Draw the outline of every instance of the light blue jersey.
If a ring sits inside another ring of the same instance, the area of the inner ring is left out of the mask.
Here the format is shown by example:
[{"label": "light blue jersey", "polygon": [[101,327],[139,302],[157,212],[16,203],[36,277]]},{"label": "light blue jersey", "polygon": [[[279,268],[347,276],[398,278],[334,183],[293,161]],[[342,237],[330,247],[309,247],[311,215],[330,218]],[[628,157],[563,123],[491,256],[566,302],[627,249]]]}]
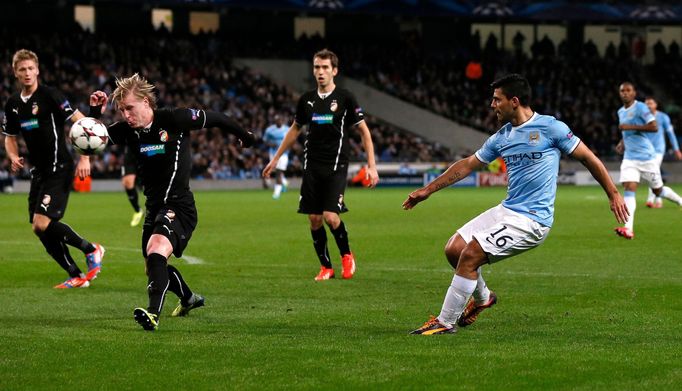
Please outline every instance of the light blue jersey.
[{"label": "light blue jersey", "polygon": [[573,134],[566,124],[552,117],[535,113],[528,121],[515,128],[508,122],[498,132],[491,136],[475,154],[482,163],[489,163],[501,155],[506,163],[509,181],[507,198],[501,203],[504,207],[524,215],[546,227],[551,227],[553,222],[554,203],[556,194],[559,163],[562,152],[570,155],[580,143],[579,138]]},{"label": "light blue jersey", "polygon": [[657,132],[646,133],[646,135],[650,140],[654,147],[656,154],[664,154],[666,149],[665,137],[667,136],[674,150],[679,150],[679,147],[676,136],[674,132],[670,118],[666,113],[657,110],[655,117],[658,128]]},{"label": "light blue jersey", "polygon": [[289,127],[284,124],[278,127],[274,124],[266,129],[264,136],[264,140],[269,146],[269,152],[270,156],[273,156],[284,139]]},{"label": "light blue jersey", "polygon": [[[647,135],[648,132],[627,130],[622,132],[622,134],[625,150],[623,159],[630,160],[646,161],[655,159],[655,152],[654,147]],[[656,119],[644,102],[635,101],[629,108],[621,107],[618,111],[619,124],[624,125],[645,125]]]}]

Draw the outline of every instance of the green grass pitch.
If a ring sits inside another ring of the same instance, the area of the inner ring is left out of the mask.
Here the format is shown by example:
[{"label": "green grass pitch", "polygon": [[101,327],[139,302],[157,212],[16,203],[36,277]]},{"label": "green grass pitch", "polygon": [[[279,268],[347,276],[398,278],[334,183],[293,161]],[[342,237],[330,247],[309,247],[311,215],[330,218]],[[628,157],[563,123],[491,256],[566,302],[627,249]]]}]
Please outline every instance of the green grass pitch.
[{"label": "green grass pitch", "polygon": [[[206,296],[206,306],[179,320],[169,316],[178,299],[169,294],[158,332],[145,332],[133,321],[132,310],[146,304],[146,279],[140,252],[140,229],[128,227],[131,211],[124,193],[72,194],[65,221],[89,240],[101,242],[107,250],[102,273],[89,289],[55,290],[66,274],[49,258],[27,224],[26,195],[0,196],[0,390],[84,389],[216,389],[323,389],[604,390],[681,389],[682,259],[681,240],[682,212],[670,203],[655,211],[643,207],[644,191],[639,191],[635,240],[627,241],[612,233],[616,223],[600,188],[561,187],[558,192],[555,225],[545,243],[535,250],[484,268],[487,283],[499,296],[498,306],[483,313],[475,324],[455,334],[428,337],[407,335],[431,314],[438,314],[452,273],[441,251],[450,235],[465,222],[505,198],[505,189],[451,189],[439,192],[413,210],[404,212],[400,206],[410,189],[349,190],[346,198],[351,212],[343,216],[359,267],[355,279],[317,283],[312,280],[319,267],[312,248],[306,217],[295,213],[298,199],[296,192],[285,193],[280,201],[273,201],[269,191],[196,192],[200,223],[186,251],[193,263],[173,259],[192,288]],[[328,234],[335,267],[340,268],[336,246]],[[73,254],[85,266],[77,249]]]}]

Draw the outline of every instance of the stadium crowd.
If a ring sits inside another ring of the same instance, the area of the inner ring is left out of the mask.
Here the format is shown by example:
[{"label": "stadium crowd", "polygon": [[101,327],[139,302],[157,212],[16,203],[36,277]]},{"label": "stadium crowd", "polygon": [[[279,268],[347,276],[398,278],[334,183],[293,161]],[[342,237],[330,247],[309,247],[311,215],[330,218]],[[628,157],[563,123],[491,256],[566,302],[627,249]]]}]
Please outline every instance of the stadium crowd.
[{"label": "stadium crowd", "polygon": [[[275,115],[282,115],[288,122],[292,120],[297,98],[292,90],[250,69],[233,66],[227,43],[212,35],[207,35],[178,39],[157,31],[155,38],[109,39],[75,29],[74,36],[12,35],[5,32],[0,35],[6,44],[0,51],[0,58],[10,59],[14,50],[24,47],[36,50],[40,58],[41,83],[56,86],[84,113],[88,112],[87,104],[90,93],[98,88],[110,93],[113,89],[116,76],[125,76],[138,71],[156,84],[159,107],[179,106],[204,108],[227,113],[261,139],[265,128],[273,122]],[[232,135],[222,134],[218,129],[205,129],[192,133],[193,159],[193,179],[257,178],[268,160],[267,148],[262,142],[250,149],[237,148]],[[377,155],[379,161],[446,161],[452,158],[446,148],[368,116]],[[114,146],[92,160],[93,177],[119,177],[123,151]],[[0,64],[0,101],[5,102],[16,90],[10,60]],[[291,160],[288,175],[301,175],[302,169],[303,145],[297,142],[291,151]],[[353,160],[364,160],[359,134],[351,140]],[[107,124],[119,118],[111,107],[104,119]],[[25,178],[29,176],[28,169],[18,175]],[[82,44],[72,45],[74,38]]]}]

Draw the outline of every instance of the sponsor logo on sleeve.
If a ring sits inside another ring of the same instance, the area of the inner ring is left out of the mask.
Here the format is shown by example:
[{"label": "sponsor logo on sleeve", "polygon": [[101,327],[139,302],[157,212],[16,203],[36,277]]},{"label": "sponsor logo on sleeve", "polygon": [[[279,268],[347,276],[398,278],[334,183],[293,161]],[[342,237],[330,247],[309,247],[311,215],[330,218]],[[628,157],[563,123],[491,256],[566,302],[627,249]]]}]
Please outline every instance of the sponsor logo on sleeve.
[{"label": "sponsor logo on sleeve", "polygon": [[141,155],[142,154],[146,155],[147,157],[152,156],[158,154],[164,154],[165,152],[165,144],[142,144],[139,151]]}]

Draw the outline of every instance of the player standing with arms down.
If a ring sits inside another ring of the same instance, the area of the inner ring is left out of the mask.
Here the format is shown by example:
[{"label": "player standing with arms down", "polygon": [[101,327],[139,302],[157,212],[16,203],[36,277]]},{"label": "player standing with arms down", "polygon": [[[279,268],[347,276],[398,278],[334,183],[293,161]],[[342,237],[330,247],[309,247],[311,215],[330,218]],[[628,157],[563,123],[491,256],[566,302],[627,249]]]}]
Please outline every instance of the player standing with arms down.
[{"label": "player standing with arms down", "polygon": [[[39,61],[36,53],[22,48],[14,54],[12,64],[15,76],[21,85],[21,92],[12,95],[6,103],[3,132],[6,136],[5,147],[14,172],[24,167],[23,158],[19,156],[17,135],[21,133],[28,147],[30,163],[34,166],[31,170],[31,183],[29,195],[29,218],[33,231],[40,240],[48,253],[68,274],[69,278],[54,288],[66,288],[87,287],[100,271],[104,248],[98,244],[91,243],[81,237],[68,225],[60,221],[64,216],[74,176],[74,165],[72,157],[66,147],[63,125],[69,118],[73,123],[85,116],[77,110],[72,109],[69,101],[57,90],[48,86],[38,85]],[[85,254],[88,271],[85,275],[71,257],[67,245],[78,248]],[[90,173],[89,156],[81,156],[75,171],[80,178],[86,178]]]},{"label": "player standing with arms down", "polygon": [[620,168],[620,180],[624,188],[624,196],[630,215],[624,226],[615,228],[616,234],[627,239],[634,239],[634,219],[636,207],[636,191],[641,178],[647,182],[655,195],[665,198],[682,206],[682,198],[670,188],[663,185],[659,163],[656,158],[656,150],[646,133],[655,133],[659,130],[656,119],[648,107],[642,102],[636,100],[636,91],[634,85],[630,82],[623,82],[618,89],[623,105],[618,111],[619,129],[622,133],[622,144],[624,148],[624,156]]},{"label": "player standing with arms down", "polygon": [[[275,123],[269,126],[265,131],[263,139],[268,148],[270,160],[272,160],[275,155],[278,148],[284,139],[289,127],[284,125],[281,115],[277,114],[274,119]],[[279,159],[275,168],[276,176],[276,185],[275,183],[272,197],[276,200],[280,198],[281,192],[286,190],[286,187],[288,183],[285,177],[285,172],[287,168],[289,158],[287,153],[284,153]]]},{"label": "player standing with arms down", "polygon": [[[665,113],[658,110],[658,104],[654,97],[646,97],[645,103],[655,118],[658,128],[657,132],[653,133],[646,133],[653,145],[656,153],[656,160],[660,168],[666,148],[666,135],[670,142],[677,160],[682,160],[682,152],[680,151],[678,142],[669,116]],[[649,188],[646,206],[650,208],[662,208],[662,198],[654,194],[651,188]]]},{"label": "player standing with arms down", "polygon": [[355,260],[350,248],[346,228],[339,215],[347,210],[344,203],[344,194],[346,186],[349,156],[349,131],[353,128],[359,129],[368,164],[367,175],[370,181],[370,187],[375,187],[379,180],[377,173],[371,134],[364,120],[364,113],[352,93],[335,85],[334,78],[338,73],[338,57],[332,52],[324,48],[313,56],[313,73],[317,83],[317,89],[303,94],[298,102],[294,121],[277,151],[263,171],[263,175],[266,179],[277,166],[279,158],[291,147],[298,137],[304,125],[308,125],[304,154],[304,170],[298,212],[308,215],[314,248],[321,264],[320,273],[315,277],[316,281],[326,280],[335,277],[327,246],[327,237],[323,222],[328,225],[339,249],[342,259],[342,277],[349,280],[355,272]]},{"label": "player standing with arms down", "polygon": [[[137,153],[138,165],[146,198],[146,214],[142,237],[142,252],[146,262],[149,303],[147,308],[135,308],[133,317],[146,330],[156,330],[167,290],[168,289],[181,299],[171,316],[184,316],[194,309],[204,305],[204,298],[192,292],[177,269],[167,263],[171,253],[180,258],[188,243],[197,224],[197,213],[193,195],[189,187],[191,164],[190,138],[189,131],[209,127],[216,127],[236,135],[246,147],[252,145],[254,140],[252,135],[227,116],[216,112],[184,108],[166,109],[157,109],[154,86],[135,73],[132,77],[117,79],[115,89],[111,97],[126,122],[113,123],[109,128],[109,136],[114,143],[125,145]],[[97,91],[91,95],[91,114],[98,115],[108,99],[104,92]]]},{"label": "player standing with arms down", "polygon": [[473,170],[483,167],[501,155],[506,164],[509,178],[507,198],[499,205],[484,212],[461,227],[449,240],[445,248],[446,257],[456,271],[446,295],[440,315],[432,318],[411,333],[425,335],[453,333],[457,331],[456,325],[463,327],[473,323],[481,311],[494,305],[497,300],[496,294],[488,289],[481,273],[481,266],[486,263],[494,263],[537,247],[545,240],[552,226],[559,164],[562,152],[580,161],[600,184],[608,197],[611,209],[619,223],[627,219],[627,207],[602,162],[574,135],[567,125],[553,117],[536,113],[529,106],[532,91],[528,82],[522,75],[510,74],[492,83],[494,91],[491,105],[499,121],[504,124],[474,155],[454,163],[441,175],[426,186],[411,193],[403,204],[403,209],[411,209],[434,193],[468,176]]}]

